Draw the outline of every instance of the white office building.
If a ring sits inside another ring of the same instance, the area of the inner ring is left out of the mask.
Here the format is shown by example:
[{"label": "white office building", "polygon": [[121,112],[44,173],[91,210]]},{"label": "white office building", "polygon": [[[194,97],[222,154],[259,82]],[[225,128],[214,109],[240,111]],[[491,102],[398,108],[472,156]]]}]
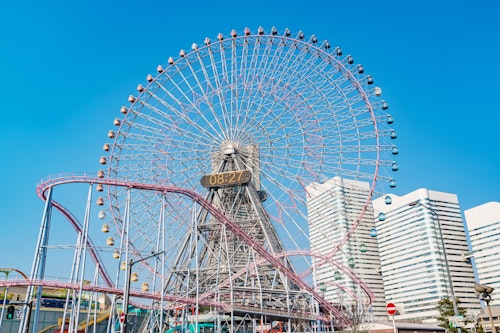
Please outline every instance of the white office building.
[{"label": "white office building", "polygon": [[437,302],[444,297],[452,298],[453,293],[460,302],[460,306],[465,307],[469,313],[477,313],[480,308],[479,300],[474,294],[473,286],[475,281],[472,264],[464,257],[468,252],[468,248],[465,231],[457,196],[453,194],[420,189],[403,196],[389,195],[391,203],[387,204],[388,197],[377,198],[373,204],[375,211],[383,213],[382,219],[377,219],[378,240],[383,280],[386,300],[395,304],[398,311],[396,320],[412,321],[435,324],[438,313],[436,309]]},{"label": "white office building", "polygon": [[[316,282],[328,301],[338,302],[355,312],[352,316],[362,317],[364,322],[383,320],[387,320],[382,279],[380,272],[380,263],[376,236],[370,236],[370,232],[375,226],[373,218],[373,210],[370,202],[367,209],[362,209],[367,205],[370,189],[368,183],[344,179],[336,177],[324,183],[313,183],[307,186],[307,203],[311,251],[332,259],[343,267],[336,266],[330,262],[325,262],[325,258],[314,258]],[[367,307],[355,300],[362,298],[366,299],[370,293],[375,299],[371,306]],[[350,276],[342,267],[354,272],[355,276]],[[355,230],[347,238],[345,237],[354,226]],[[345,238],[345,244],[341,243]]]},{"label": "white office building", "polygon": [[480,284],[488,285],[495,288],[490,305],[500,305],[500,216],[500,202],[490,202],[464,211],[466,222],[468,228],[472,252],[475,262],[477,275]]}]

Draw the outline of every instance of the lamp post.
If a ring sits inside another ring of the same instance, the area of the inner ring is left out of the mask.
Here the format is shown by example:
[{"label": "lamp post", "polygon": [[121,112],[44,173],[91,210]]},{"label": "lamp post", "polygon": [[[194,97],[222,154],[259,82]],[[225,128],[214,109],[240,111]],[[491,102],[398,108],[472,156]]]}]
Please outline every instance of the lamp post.
[{"label": "lamp post", "polygon": [[[451,276],[451,272],[447,256],[446,249],[441,226],[439,217],[437,212],[431,207],[423,204],[420,200],[409,202],[408,206],[412,207],[420,205],[430,211],[436,218],[438,227],[440,242],[441,248],[442,246],[443,255],[445,262],[446,274],[448,279],[448,283],[450,287],[451,299],[453,306],[454,315],[455,317],[459,316],[458,308],[453,286],[453,281]],[[461,328],[457,327],[459,333],[461,333]],[[495,333],[497,332],[492,332]]]},{"label": "lamp post", "polygon": [[485,301],[487,305],[487,307],[492,333],[497,333],[494,323],[491,311],[490,304],[491,298],[490,294],[493,292],[494,288],[491,287],[486,285],[482,285],[475,283],[474,286],[475,290],[479,293],[479,299]]},{"label": "lamp post", "polygon": [[128,310],[129,300],[130,286],[132,270],[132,266],[137,263],[158,256],[166,251],[162,251],[157,253],[153,253],[147,257],[141,258],[136,260],[130,259],[127,266],[126,278],[126,282],[123,300],[123,320],[122,333],[127,333]]}]

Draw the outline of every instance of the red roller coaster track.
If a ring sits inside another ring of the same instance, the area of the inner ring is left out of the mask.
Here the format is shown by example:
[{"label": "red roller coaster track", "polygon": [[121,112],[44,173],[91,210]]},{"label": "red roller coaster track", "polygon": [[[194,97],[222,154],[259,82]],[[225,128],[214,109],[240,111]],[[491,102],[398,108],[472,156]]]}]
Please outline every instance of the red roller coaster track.
[{"label": "red roller coaster track", "polygon": [[[103,185],[125,187],[148,191],[154,191],[160,193],[175,193],[183,195],[191,199],[205,209],[215,218],[238,236],[258,253],[263,259],[271,264],[282,272],[301,289],[306,291],[319,301],[321,306],[332,314],[344,324],[351,323],[347,316],[330,303],[325,300],[318,292],[304,282],[298,275],[288,268],[274,256],[269,253],[237,225],[225,216],[200,195],[189,189],[172,186],[167,186],[159,184],[148,184],[119,180],[99,178],[85,175],[70,175],[58,176],[46,179],[37,185],[37,194],[42,200],[47,201],[47,191],[54,186],[73,183],[101,184]],[[100,273],[108,287],[103,289],[103,292],[118,293],[103,265],[100,256],[93,249],[93,245],[90,239],[87,239],[90,253],[94,261],[99,265]],[[81,225],[77,220],[65,207],[53,200],[51,200],[53,207],[60,211],[77,231],[81,232]],[[187,304],[194,304],[195,299],[186,299],[181,302]],[[362,285],[362,280],[353,275],[356,281]],[[94,286],[88,286],[89,290],[96,290]],[[223,304],[212,304],[217,307],[223,307]],[[368,292],[369,298],[372,299],[374,295]],[[50,282],[39,281],[36,283],[45,283],[49,284]],[[66,287],[76,287],[71,284],[67,284]],[[143,296],[152,297],[147,292]],[[179,298],[175,296],[175,301],[181,301]],[[29,282],[25,282],[25,285],[29,285]],[[329,261],[326,257],[322,259]],[[141,296],[141,292],[136,295]],[[163,299],[167,299],[164,294]]]}]

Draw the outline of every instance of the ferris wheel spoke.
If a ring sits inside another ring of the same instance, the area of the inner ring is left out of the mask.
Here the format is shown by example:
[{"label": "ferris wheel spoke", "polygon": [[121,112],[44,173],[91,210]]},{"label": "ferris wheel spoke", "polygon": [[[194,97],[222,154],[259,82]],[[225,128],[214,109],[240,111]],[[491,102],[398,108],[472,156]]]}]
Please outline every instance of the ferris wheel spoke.
[{"label": "ferris wheel spoke", "polygon": [[[209,97],[208,90],[213,92],[217,91],[217,88],[213,86],[213,78],[209,76],[207,69],[208,65],[205,64],[201,55],[200,51],[196,52],[197,60],[199,64],[202,73],[205,80],[206,88],[201,84],[199,85],[207,105],[209,106],[213,120],[218,126],[221,130],[224,127],[219,118],[213,102]],[[192,68],[191,70],[194,76],[199,80],[198,75],[197,76]],[[208,54],[210,51],[210,45],[207,45],[206,50]],[[216,94],[212,94],[213,97]],[[211,123],[208,120],[207,123]]]},{"label": "ferris wheel spoke", "polygon": [[[232,75],[232,85],[234,88],[234,95],[232,99],[233,108],[237,118],[235,122],[244,126],[248,123],[247,117],[249,113],[245,111],[246,107],[245,102],[247,98],[245,94],[247,86],[244,80],[243,74],[247,71],[247,57],[246,53],[248,50],[244,42],[241,48],[241,53],[238,53],[238,42],[241,40],[233,38],[232,43],[231,61]],[[236,126],[232,130],[237,131]],[[232,135],[237,135],[234,131]]]},{"label": "ferris wheel spoke", "polygon": [[[271,56],[272,48],[271,49],[272,44],[268,41],[262,44],[261,38],[257,36],[257,42],[258,48],[255,49],[259,52],[258,57],[258,61],[254,63],[254,68],[255,72],[254,73],[253,78],[258,80],[253,82],[252,83],[258,87],[262,87],[264,84],[264,80],[268,78],[266,74],[275,63],[274,62],[275,59]],[[260,46],[264,45],[263,50]],[[276,52],[277,50],[273,51]]]},{"label": "ferris wheel spoke", "polygon": [[[301,210],[296,211],[298,203],[304,204],[298,196],[292,194],[291,190],[281,185],[280,181],[270,178],[274,185],[282,187],[284,193],[288,193],[284,197],[278,198],[274,196],[273,191],[269,191],[270,194],[274,202],[281,203],[275,207],[277,211],[273,219],[279,226],[284,226],[284,220],[290,221],[293,227],[286,228],[282,227],[280,231],[285,232],[295,248],[304,248],[304,241],[307,241],[309,235],[305,229],[300,224],[295,221],[299,220],[294,216],[292,216],[291,212],[297,213],[302,218],[308,218]],[[264,190],[268,192],[267,186]]]},{"label": "ferris wheel spoke", "polygon": [[[257,106],[257,110],[256,114],[259,114],[263,109],[266,115],[273,113],[273,105],[277,105],[279,103],[283,103],[286,99],[286,95],[280,100],[275,101],[275,96],[272,94],[268,94],[264,93],[264,89],[268,86],[264,86],[263,79],[257,86],[258,91],[261,97],[263,97],[260,102]],[[288,83],[282,81],[278,78],[275,78],[279,81],[273,82],[270,90],[274,92],[274,87],[278,87],[277,85],[279,82],[282,87],[286,87],[289,92],[290,90],[290,96],[293,89],[289,90],[288,87]],[[267,78],[268,73],[262,71],[262,73],[258,72],[257,77]],[[263,107],[272,99],[272,105],[266,109]]]},{"label": "ferris wheel spoke", "polygon": [[[196,86],[196,90],[191,84],[181,70],[178,71],[179,75],[184,83],[188,88],[191,92],[193,96],[200,95],[200,92],[204,97],[206,102],[209,102],[209,100],[206,96],[205,90],[203,88],[197,76],[194,72],[190,62],[186,59],[185,63],[187,63],[191,70],[192,75],[195,79]],[[220,132],[220,128],[218,131],[214,126],[213,128],[212,122],[205,117],[203,112],[200,111],[201,104],[196,103],[190,99],[185,95],[184,95],[186,99],[190,101],[190,105],[192,106],[194,111],[198,117],[204,121],[204,125],[208,128],[212,130],[212,133]],[[198,130],[202,130],[207,133],[203,126],[197,126]],[[212,108],[212,105],[209,106]],[[176,88],[180,89],[179,87]]]},{"label": "ferris wheel spoke", "polygon": [[[238,71],[236,59],[236,51],[234,39],[226,43],[230,45],[230,47],[222,47],[221,43],[221,56],[223,65],[222,66],[224,73],[225,80],[227,80],[227,84],[229,89],[229,102],[228,100],[229,108],[228,121],[231,125],[229,129],[229,136],[234,138],[237,128],[238,127],[234,125],[241,123],[240,118],[241,111],[238,107],[238,98],[239,100],[238,90],[239,84],[237,80],[237,73]],[[226,50],[228,50],[230,60],[227,60],[226,54]]]},{"label": "ferris wheel spoke", "polygon": [[[262,55],[257,55],[252,57],[259,60],[252,64],[251,71],[252,75],[250,80],[248,77],[249,83],[246,87],[256,87],[251,90],[247,88],[246,92],[252,97],[252,102],[255,106],[256,112],[250,117],[255,117],[264,111],[264,114],[260,117],[266,117],[270,114],[273,107],[277,103],[273,102],[269,103],[273,98],[274,93],[278,83],[272,81],[268,71],[271,71],[272,61],[268,61],[268,67],[262,67],[266,62],[261,59]],[[270,47],[273,44],[267,43],[265,50],[269,50],[263,55],[267,58],[269,58]],[[248,121],[253,122],[257,118],[253,118]],[[281,51],[278,47],[275,54]],[[258,103],[256,105],[253,100],[257,99]],[[266,109],[264,106],[270,104]]]},{"label": "ferris wheel spoke", "polygon": [[[137,131],[141,132],[143,136],[148,137],[146,136],[154,137],[158,136],[158,127],[163,129],[168,127],[167,123],[161,122],[156,119],[151,117],[146,117],[149,118],[147,122],[152,124],[148,125],[141,123],[136,119],[133,123],[124,122],[124,125],[128,126],[127,131],[133,135],[134,132]],[[126,133],[124,129],[120,131],[121,134]]]},{"label": "ferris wheel spoke", "polygon": [[228,113],[227,106],[222,85],[218,68],[218,63],[215,59],[215,56],[211,45],[207,45],[208,55],[209,53],[210,66],[212,70],[214,83],[215,83],[215,95],[218,99],[221,113],[220,114],[220,127],[221,129],[225,128],[230,129],[231,127],[229,122],[228,124]]},{"label": "ferris wheel spoke", "polygon": [[[223,102],[225,107],[225,108],[229,107],[223,115],[226,119],[225,126],[230,132],[232,129],[232,125],[230,117],[233,113],[232,105],[231,101],[233,97],[232,94],[234,87],[231,85],[228,72],[227,65],[226,52],[225,54],[226,48],[223,42],[219,43],[220,65],[221,72],[220,75],[221,82],[219,82],[219,89],[222,90],[223,85],[228,90],[230,95],[228,103],[224,97]],[[221,95],[225,93],[221,92]]]},{"label": "ferris wheel spoke", "polygon": [[297,59],[296,53],[297,49],[295,45],[293,45],[285,50],[286,46],[286,42],[290,40],[287,38],[283,38],[279,44],[278,50],[280,50],[280,54],[285,51],[284,55],[279,59],[280,61],[275,64],[276,68],[275,75],[277,80],[284,83],[286,86],[286,79],[292,79],[287,77],[290,73],[289,69],[295,64],[297,63],[296,59]]},{"label": "ferris wheel spoke", "polygon": [[[305,103],[306,103],[306,100],[304,99],[303,98],[302,102],[292,106],[293,105],[288,105],[288,106],[284,111],[290,109],[288,110],[300,109],[302,105],[300,104]],[[279,100],[274,104],[278,103],[283,102],[290,98],[291,96],[291,91],[289,91],[288,95],[284,95],[279,97]],[[307,108],[312,110],[315,105],[313,101],[312,105],[311,103],[308,99],[307,104]],[[311,113],[310,116],[314,116],[314,113]],[[270,107],[269,110],[272,110],[273,108],[274,107]],[[304,105],[303,109],[306,109],[306,106]]]},{"label": "ferris wheel spoke", "polygon": [[[304,61],[306,64],[310,64],[309,59],[305,50],[300,48],[301,43],[297,43],[296,46],[298,51],[294,55],[294,60],[298,57],[303,59],[303,61],[297,61],[289,62],[287,67],[283,67],[280,71],[282,78],[281,80],[285,86],[289,86],[291,90],[297,90],[301,83],[303,79],[307,78],[310,73],[311,69],[304,66]],[[289,73],[301,73],[298,77],[294,75],[290,75]]]},{"label": "ferris wheel spoke", "polygon": [[[248,87],[247,78],[244,74],[248,74],[249,70],[248,63],[248,44],[245,42],[241,43],[239,54],[239,62],[236,58],[238,53],[236,50],[236,39],[233,45],[233,52],[235,65],[233,66],[239,71],[234,73],[235,75],[235,83],[238,87],[238,97],[235,101],[237,110],[241,116],[241,113],[243,118],[240,123],[245,126],[248,121],[248,112],[243,112],[243,111],[248,103],[248,99],[251,97],[246,94]],[[238,65],[238,61],[239,63],[239,68]]]},{"label": "ferris wheel spoke", "polygon": [[[141,101],[141,103],[159,116],[164,116],[168,121],[176,123],[169,112],[185,120],[189,121],[189,112],[196,109],[194,104],[184,93],[184,97],[187,102],[182,102],[179,98],[175,97],[170,89],[165,87],[162,83],[157,80],[155,82],[160,91],[166,94],[166,97],[159,96],[157,93],[152,90],[147,90],[147,94],[157,102],[164,107],[165,107],[165,111],[161,110],[157,107],[153,106],[152,104],[145,101]],[[176,89],[180,89],[177,84],[171,80],[170,83],[172,83]]]},{"label": "ferris wheel spoke", "polygon": [[237,56],[237,51],[234,39],[231,42],[231,56],[229,66],[230,64],[230,81],[229,83],[232,88],[231,90],[232,94],[230,101],[231,105],[231,109],[232,113],[235,113],[236,119],[236,123],[240,123],[240,111],[238,108],[239,91],[238,90],[239,86],[237,83],[238,81],[237,76],[238,70],[237,63],[238,65]]},{"label": "ferris wheel spoke", "polygon": [[[207,128],[188,118],[185,113],[176,109],[172,108],[170,110],[175,110],[174,114],[180,118],[185,120],[187,123],[193,127],[193,129],[188,137],[194,138],[197,141],[212,140],[216,139],[215,133],[216,133],[215,129],[212,131],[208,131]],[[178,129],[177,121],[173,120],[174,121],[170,123],[162,122],[158,122],[157,118],[150,117],[143,115],[142,117],[148,120],[153,123],[158,123],[159,127],[163,129],[167,132],[177,131]],[[145,102],[143,102],[144,106],[148,107],[150,110],[154,110],[158,115],[164,112]],[[151,132],[157,135],[158,133],[158,127],[155,132],[154,128]],[[156,99],[160,99],[158,96],[151,93],[151,95]],[[211,123],[207,121],[205,124],[209,124],[207,126]],[[188,129],[184,129],[182,131],[184,132]]]},{"label": "ferris wheel spoke", "polygon": [[[193,94],[200,94],[200,96],[203,96],[203,99],[210,110],[213,118],[216,123],[218,120],[213,104],[207,94],[206,89],[201,81],[192,65],[192,61],[186,60],[186,62],[190,70],[192,76],[196,82],[198,92],[193,90]],[[206,126],[212,129],[213,133],[217,133],[218,132],[214,126],[213,128],[212,122],[208,120],[208,119],[201,110],[201,101],[198,101],[197,109],[199,110],[199,116],[203,119]],[[200,66],[203,74],[206,81],[207,87],[210,88],[211,86],[210,80],[207,74],[206,70],[197,50],[197,59]],[[222,124],[218,123],[219,128],[222,128]]]}]

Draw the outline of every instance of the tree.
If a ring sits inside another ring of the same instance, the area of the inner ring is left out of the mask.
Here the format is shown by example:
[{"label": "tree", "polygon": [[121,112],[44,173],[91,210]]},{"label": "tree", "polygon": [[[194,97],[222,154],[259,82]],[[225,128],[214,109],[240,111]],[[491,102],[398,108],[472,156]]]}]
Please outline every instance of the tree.
[{"label": "tree", "polygon": [[[445,328],[449,332],[454,333],[458,333],[458,328],[453,325],[450,326],[450,322],[449,318],[455,316],[455,313],[452,300],[446,297],[438,301],[437,305],[437,309],[440,314],[436,317],[439,326]],[[465,308],[459,306],[461,302],[457,297],[456,299],[457,309],[458,315],[463,316],[463,322],[465,326],[468,322],[467,312]],[[463,328],[462,331],[466,331]]]},{"label": "tree", "polygon": [[351,304],[345,304],[347,313],[351,322],[351,330],[356,332],[363,331],[367,330],[373,319],[369,317],[371,317],[370,309],[370,305],[358,300],[354,300]]}]

